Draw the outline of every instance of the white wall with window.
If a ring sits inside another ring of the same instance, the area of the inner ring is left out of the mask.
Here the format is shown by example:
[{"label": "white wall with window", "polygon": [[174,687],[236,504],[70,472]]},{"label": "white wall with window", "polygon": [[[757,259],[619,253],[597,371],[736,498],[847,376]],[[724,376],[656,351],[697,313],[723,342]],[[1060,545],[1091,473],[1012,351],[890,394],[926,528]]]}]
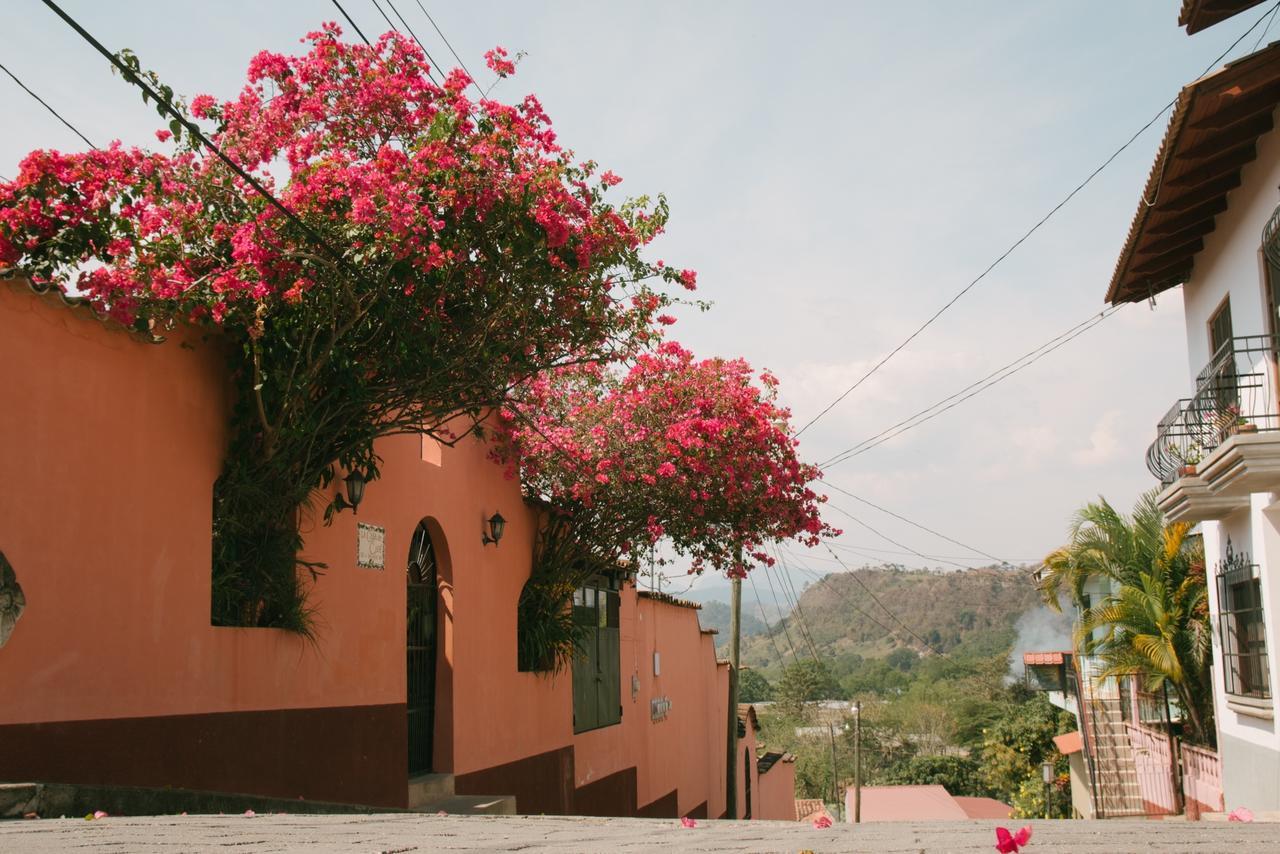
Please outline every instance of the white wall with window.
[{"label": "white wall with window", "polygon": [[[1248,505],[1219,521],[1202,522],[1213,634],[1215,711],[1227,809],[1245,805],[1255,810],[1280,810],[1280,735],[1272,686],[1278,685],[1275,651],[1280,635],[1280,495],[1253,492]],[[1193,273],[1183,288],[1189,369],[1192,382],[1233,337],[1280,335],[1280,318],[1272,286],[1280,290],[1280,276],[1271,276],[1261,246],[1262,231],[1280,202],[1280,133],[1273,131],[1258,139],[1257,158],[1243,168],[1241,185],[1227,196],[1228,209],[1217,217],[1215,230],[1204,237],[1204,249],[1196,255]],[[1280,384],[1273,348],[1262,347],[1248,355],[1249,368],[1257,373],[1273,417]]]}]

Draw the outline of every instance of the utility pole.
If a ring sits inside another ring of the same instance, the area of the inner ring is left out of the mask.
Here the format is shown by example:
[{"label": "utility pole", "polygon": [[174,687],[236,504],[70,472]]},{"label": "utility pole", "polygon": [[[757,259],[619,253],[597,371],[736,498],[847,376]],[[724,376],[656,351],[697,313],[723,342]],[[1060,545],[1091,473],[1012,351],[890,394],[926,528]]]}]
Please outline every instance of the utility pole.
[{"label": "utility pole", "polygon": [[854,810],[853,819],[854,823],[860,823],[861,791],[861,766],[860,701],[854,701],[852,708],[854,715]]},{"label": "utility pole", "polygon": [[[731,608],[729,687],[728,706],[728,723],[726,769],[727,774],[726,797],[726,812],[729,819],[736,819],[737,795],[736,788],[737,774],[738,720],[737,716],[738,694],[738,674],[740,659],[741,577],[736,576],[732,579]],[[739,572],[744,571],[741,546],[737,553],[737,567]],[[750,769],[746,769],[746,773],[750,774]]]},{"label": "utility pole", "polygon": [[829,721],[828,725],[831,749],[831,756],[832,778],[833,787],[832,792],[834,802],[837,808],[837,820],[843,821],[842,806],[839,790],[836,744],[834,734],[834,724]]}]

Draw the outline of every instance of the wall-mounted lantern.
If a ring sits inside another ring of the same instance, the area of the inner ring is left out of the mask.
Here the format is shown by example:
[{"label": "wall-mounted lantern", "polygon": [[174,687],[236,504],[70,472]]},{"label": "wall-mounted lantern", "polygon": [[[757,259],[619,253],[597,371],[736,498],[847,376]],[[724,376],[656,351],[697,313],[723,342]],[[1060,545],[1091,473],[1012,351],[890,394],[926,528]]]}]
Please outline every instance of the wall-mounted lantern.
[{"label": "wall-mounted lantern", "polygon": [[490,543],[497,545],[503,536],[505,528],[506,520],[502,517],[500,513],[495,512],[495,514],[487,520],[488,529],[488,533],[482,534],[482,545],[486,545]]},{"label": "wall-mounted lantern", "polygon": [[354,514],[358,514],[358,506],[362,501],[366,484],[366,479],[364,474],[358,470],[351,470],[344,479],[347,491],[347,503],[352,509]]}]

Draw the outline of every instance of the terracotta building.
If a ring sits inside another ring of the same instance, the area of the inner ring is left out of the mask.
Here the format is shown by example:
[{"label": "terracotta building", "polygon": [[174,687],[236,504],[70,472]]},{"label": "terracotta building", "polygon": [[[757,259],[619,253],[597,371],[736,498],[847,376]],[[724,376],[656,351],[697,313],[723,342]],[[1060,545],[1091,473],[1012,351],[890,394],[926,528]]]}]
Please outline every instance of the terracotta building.
[{"label": "terracotta building", "polygon": [[[516,604],[530,573],[537,514],[475,438],[447,448],[416,434],[379,440],[383,477],[369,484],[357,514],[342,511],[327,527],[310,512],[302,515],[303,556],[327,565],[314,583],[315,640],[277,630],[211,626],[211,491],[226,449],[229,389],[219,340],[193,329],[151,344],[75,305],[11,279],[0,283],[0,443],[7,488],[0,490],[0,552],[12,568],[0,580],[10,604],[0,641],[0,781],[47,781],[177,788],[391,807],[412,806],[411,778],[460,793],[514,795],[519,812],[715,817],[724,815],[728,664],[716,660],[713,634],[700,629],[693,604],[639,592],[628,578],[607,579],[579,593],[574,606],[600,613],[595,672],[527,673],[517,667]],[[756,762],[754,710],[744,710],[739,815],[791,814],[795,766],[774,760],[762,778]],[[494,513],[508,520],[500,542],[484,542]]]}]

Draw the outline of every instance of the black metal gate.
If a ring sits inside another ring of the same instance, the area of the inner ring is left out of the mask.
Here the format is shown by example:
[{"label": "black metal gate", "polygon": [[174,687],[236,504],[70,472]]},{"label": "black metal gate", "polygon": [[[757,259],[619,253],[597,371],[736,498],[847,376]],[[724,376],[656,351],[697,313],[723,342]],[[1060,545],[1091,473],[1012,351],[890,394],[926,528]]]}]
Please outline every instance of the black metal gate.
[{"label": "black metal gate", "polygon": [[408,728],[408,767],[410,776],[432,770],[436,660],[437,570],[435,550],[425,523],[419,523],[412,538],[407,569],[407,706]]}]

